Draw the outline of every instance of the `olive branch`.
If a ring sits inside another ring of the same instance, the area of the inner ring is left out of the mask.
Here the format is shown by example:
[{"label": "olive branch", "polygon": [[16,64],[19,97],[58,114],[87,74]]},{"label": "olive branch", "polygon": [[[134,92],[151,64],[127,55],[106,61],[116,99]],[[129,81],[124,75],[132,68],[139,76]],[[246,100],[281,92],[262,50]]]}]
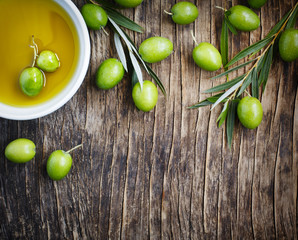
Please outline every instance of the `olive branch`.
[{"label": "olive branch", "polygon": [[[212,105],[211,110],[213,110],[218,104],[222,103],[224,104],[221,112],[217,120],[219,128],[226,120],[226,133],[229,147],[231,147],[237,107],[240,97],[244,92],[250,95],[247,90],[250,86],[252,96],[259,99],[259,88],[262,88],[263,92],[264,92],[273,60],[274,48],[276,42],[283,30],[294,27],[296,18],[298,11],[298,3],[296,3],[294,7],[274,26],[264,39],[262,39],[246,48],[238,53],[229,62],[228,57],[228,29],[235,34],[237,33],[236,29],[232,26],[227,17],[230,11],[225,11],[221,34],[221,40],[220,45],[224,68],[225,72],[211,78],[214,79],[226,76],[228,80],[224,83],[204,91],[203,93],[219,93],[217,94],[189,107],[189,109],[193,109],[202,107]],[[252,65],[246,73],[231,80],[228,79],[228,74],[236,70],[246,66],[251,63]],[[245,58],[248,57],[245,62],[229,69],[232,65]],[[251,58],[259,53],[259,55],[253,59]]]}]

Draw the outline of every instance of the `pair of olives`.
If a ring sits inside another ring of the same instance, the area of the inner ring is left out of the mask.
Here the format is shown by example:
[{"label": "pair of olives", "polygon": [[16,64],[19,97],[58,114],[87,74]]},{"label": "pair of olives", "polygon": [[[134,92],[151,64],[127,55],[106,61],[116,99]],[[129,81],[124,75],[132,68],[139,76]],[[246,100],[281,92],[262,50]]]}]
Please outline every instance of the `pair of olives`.
[{"label": "pair of olives", "polygon": [[[28,162],[34,158],[36,153],[36,147],[33,141],[25,138],[19,138],[9,143],[5,149],[5,155],[7,159],[15,163],[24,163]],[[50,178],[54,180],[61,180],[67,175],[71,168],[72,164],[72,158],[69,153],[71,150],[67,152],[60,150],[55,150],[49,157],[47,161],[47,172]]]},{"label": "pair of olives", "polygon": [[[96,74],[96,84],[98,88],[106,90],[110,89],[117,85],[122,79],[124,75],[124,69],[122,63],[116,59],[111,58],[106,60],[100,65]],[[158,92],[157,87],[150,81],[146,80],[143,82],[143,86],[142,90],[139,82],[133,87],[132,96],[135,103],[138,109],[142,111],[147,112],[153,109],[157,103],[158,97]]]},{"label": "pair of olives", "polygon": [[[192,54],[195,62],[198,66],[205,70],[210,71],[215,71],[221,68],[222,64],[222,59],[221,55],[217,49],[211,44],[206,42],[202,42],[195,47]],[[258,28],[260,24],[260,20],[258,16],[250,9],[244,6],[240,5],[236,5],[229,9],[227,14],[229,20],[233,26],[239,30],[244,31],[250,31],[254,30]]]},{"label": "pair of olives", "polygon": [[[164,37],[160,37],[151,37],[145,40],[140,44],[139,49],[139,53],[142,58],[145,62],[152,63],[156,63],[161,61],[168,57],[173,51],[173,43],[168,39]],[[135,104],[139,110],[146,112],[152,110],[155,106],[158,100],[158,92],[157,88],[151,81],[145,80],[143,83],[143,87],[142,89],[140,83],[135,84],[132,94]]]},{"label": "pair of olives", "polygon": [[[60,66],[60,62],[58,57],[57,54],[49,50],[46,50],[42,51],[38,56],[37,53],[37,46],[34,42],[34,38],[33,40],[34,46],[32,46],[34,49],[35,53],[34,58],[33,65],[30,67],[25,68],[21,73],[19,79],[19,84],[22,91],[22,92],[28,96],[32,97],[38,95],[41,91],[44,85],[45,80],[45,76],[44,72],[53,72],[57,70]],[[35,61],[36,61],[36,66],[38,67],[33,66],[35,65]]]}]

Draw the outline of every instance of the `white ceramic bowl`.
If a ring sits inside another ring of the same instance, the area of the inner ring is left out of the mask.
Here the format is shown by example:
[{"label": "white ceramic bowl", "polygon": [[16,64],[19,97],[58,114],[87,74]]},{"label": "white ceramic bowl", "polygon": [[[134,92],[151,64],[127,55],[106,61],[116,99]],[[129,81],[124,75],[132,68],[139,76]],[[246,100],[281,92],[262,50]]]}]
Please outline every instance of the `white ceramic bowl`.
[{"label": "white ceramic bowl", "polygon": [[90,58],[90,42],[89,33],[84,20],[80,12],[75,5],[71,0],[53,0],[57,3],[66,11],[72,20],[76,28],[79,41],[79,57],[76,69],[71,79],[67,85],[60,93],[44,103],[38,105],[27,107],[15,107],[0,103],[0,117],[8,119],[17,120],[27,120],[39,118],[49,114],[53,112],[61,107],[72,98],[77,91],[81,85],[84,79],[89,66]]}]

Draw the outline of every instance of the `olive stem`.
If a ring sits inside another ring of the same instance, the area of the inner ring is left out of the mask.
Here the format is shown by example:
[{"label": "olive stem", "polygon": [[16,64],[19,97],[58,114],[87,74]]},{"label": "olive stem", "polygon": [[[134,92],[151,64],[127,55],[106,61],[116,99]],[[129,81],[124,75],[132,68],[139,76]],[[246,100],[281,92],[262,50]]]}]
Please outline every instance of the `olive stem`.
[{"label": "olive stem", "polygon": [[226,12],[228,10],[220,6],[216,6],[214,7],[222,10]]},{"label": "olive stem", "polygon": [[38,55],[38,46],[35,42],[34,39],[34,35],[32,35],[32,44],[34,45],[30,45],[31,49],[32,47],[34,51],[34,56],[33,60],[32,67],[34,67],[36,59]]},{"label": "olive stem", "polygon": [[105,29],[104,27],[101,28],[102,30],[106,35],[107,36],[109,36],[109,34]]},{"label": "olive stem", "polygon": [[198,44],[198,43],[195,38],[193,31],[191,31],[191,35],[193,39],[193,41],[194,41],[197,46]]},{"label": "olive stem", "polygon": [[91,3],[98,6],[100,6],[102,5],[92,0],[90,0]]},{"label": "olive stem", "polygon": [[83,146],[83,142],[82,144],[80,144],[76,146],[65,153],[69,153],[73,151],[78,148]]},{"label": "olive stem", "polygon": [[174,14],[165,10],[164,11],[165,13],[172,16]]},{"label": "olive stem", "polygon": [[249,96],[251,97],[251,94],[246,90],[245,89],[245,93]]}]

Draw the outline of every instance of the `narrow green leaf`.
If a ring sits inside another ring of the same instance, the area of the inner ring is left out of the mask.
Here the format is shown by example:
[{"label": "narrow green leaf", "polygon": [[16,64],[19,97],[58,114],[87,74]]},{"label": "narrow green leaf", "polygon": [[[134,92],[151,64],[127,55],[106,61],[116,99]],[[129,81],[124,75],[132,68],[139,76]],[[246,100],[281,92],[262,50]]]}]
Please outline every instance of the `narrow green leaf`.
[{"label": "narrow green leaf", "polygon": [[262,55],[262,56],[257,65],[257,73],[259,73],[262,69],[264,65],[266,58],[265,56],[267,55],[266,54]]},{"label": "narrow green leaf", "polygon": [[273,37],[271,36],[272,37],[267,37],[251,45],[245,49],[241,51],[231,60],[230,61],[225,67],[227,67],[233,64],[247,56],[252,53],[258,50],[260,50],[264,47],[270,43]]},{"label": "narrow green leaf", "polygon": [[255,67],[252,71],[252,96],[258,99],[259,97],[259,87],[258,82],[257,71]]},{"label": "narrow green leaf", "polygon": [[207,98],[207,100],[213,103],[215,103],[223,94],[224,93],[220,93],[218,94],[217,94],[213,96]]},{"label": "narrow green leaf", "polygon": [[234,85],[225,92],[223,94],[213,105],[211,109],[212,110],[221,102],[227,97],[239,88],[243,82],[243,80],[240,81]]},{"label": "narrow green leaf", "polygon": [[263,85],[263,92],[264,92],[267,82],[269,75],[269,74],[273,59],[274,46],[271,46],[267,53],[265,57],[266,59],[262,68],[259,75],[259,87],[262,83]]},{"label": "narrow green leaf", "polygon": [[130,19],[126,17],[119,12],[111,8],[102,6],[106,11],[108,15],[114,22],[123,27],[136,32],[143,33],[143,28]]},{"label": "narrow green leaf", "polygon": [[275,25],[267,35],[266,38],[270,37],[277,33],[282,26],[285,22],[289,15],[290,15],[291,11],[289,11],[279,22]]},{"label": "narrow green leaf", "polygon": [[217,101],[218,99],[223,93],[219,93],[219,94],[209,97],[200,102],[189,107],[188,107],[189,109],[193,108],[197,108],[210,105]]},{"label": "narrow green leaf", "polygon": [[138,83],[138,78],[136,73],[134,69],[132,71],[132,78],[131,76],[132,80],[132,87],[134,87],[134,85]]},{"label": "narrow green leaf", "polygon": [[234,79],[217,86],[216,86],[205,91],[203,92],[206,93],[210,93],[222,91],[231,87],[240,81],[244,78],[244,75],[240,75],[242,76],[237,77]]},{"label": "narrow green leaf", "polygon": [[155,82],[159,87],[164,95],[165,97],[167,94],[165,88],[162,83],[158,76],[156,74],[151,68],[149,65],[145,63],[149,72],[149,75],[153,78]]},{"label": "narrow green leaf", "polygon": [[217,120],[218,124],[218,127],[222,127],[221,126],[224,122],[227,116],[227,115],[229,108],[229,101],[227,101],[224,105],[224,106],[221,113],[218,118]]},{"label": "narrow green leaf", "polygon": [[249,64],[254,61],[256,61],[256,57],[255,59],[250,60],[244,63],[234,67],[235,68],[232,68],[222,73],[211,78],[212,79],[220,78],[221,77],[229,74],[229,73],[239,69]]},{"label": "narrow green leaf", "polygon": [[189,107],[187,108],[189,109],[193,109],[207,106],[212,104],[212,102],[210,102],[206,99],[207,100],[204,100],[200,102]]},{"label": "narrow green leaf", "polygon": [[138,61],[137,60],[132,51],[129,51],[129,53],[130,59],[136,74],[141,87],[142,90],[143,88],[143,76],[141,68]]},{"label": "narrow green leaf", "polygon": [[286,29],[294,28],[295,26],[296,21],[298,13],[298,5],[296,5],[292,12],[290,17],[285,28]]},{"label": "narrow green leaf", "polygon": [[224,19],[222,25],[221,37],[220,42],[220,48],[222,57],[223,65],[226,65],[228,62],[228,55],[229,47],[228,43],[229,39],[228,30],[225,18]]},{"label": "narrow green leaf", "polygon": [[238,103],[234,101],[232,101],[228,110],[227,116],[227,120],[226,131],[228,143],[230,150],[231,148],[233,135],[235,120],[237,108]]},{"label": "narrow green leaf", "polygon": [[228,28],[233,34],[237,35],[238,33],[236,29],[232,24],[228,18],[226,14],[225,15],[225,20]]},{"label": "narrow green leaf", "polygon": [[250,72],[246,79],[244,81],[237,95],[237,97],[239,97],[251,83],[252,81],[252,72]]},{"label": "narrow green leaf", "polygon": [[117,52],[121,62],[126,72],[128,72],[128,70],[126,58],[123,46],[121,42],[120,37],[117,33],[114,33],[114,41]]}]

